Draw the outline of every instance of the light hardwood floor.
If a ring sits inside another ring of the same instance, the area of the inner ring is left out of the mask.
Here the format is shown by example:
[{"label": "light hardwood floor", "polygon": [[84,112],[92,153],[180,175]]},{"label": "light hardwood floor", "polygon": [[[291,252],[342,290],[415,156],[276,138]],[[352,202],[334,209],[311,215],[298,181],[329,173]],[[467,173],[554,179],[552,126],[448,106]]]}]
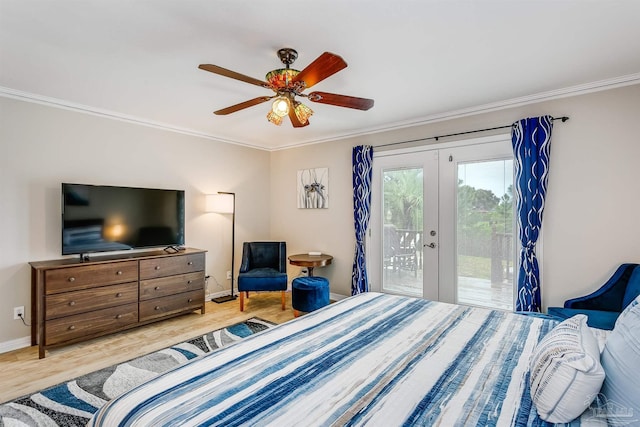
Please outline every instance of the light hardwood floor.
[{"label": "light hardwood floor", "polygon": [[291,294],[287,291],[287,310],[281,311],[280,292],[267,292],[265,293],[252,293],[249,299],[245,301],[245,311],[240,313],[238,300],[219,304],[206,302],[206,315],[196,312],[153,324],[80,343],[47,351],[45,359],[38,359],[37,346],[30,347],[0,354],[0,403],[7,401],[109,366],[170,346],[216,329],[222,328],[248,319],[252,317],[257,317],[277,323],[283,323],[294,318],[291,302]]}]

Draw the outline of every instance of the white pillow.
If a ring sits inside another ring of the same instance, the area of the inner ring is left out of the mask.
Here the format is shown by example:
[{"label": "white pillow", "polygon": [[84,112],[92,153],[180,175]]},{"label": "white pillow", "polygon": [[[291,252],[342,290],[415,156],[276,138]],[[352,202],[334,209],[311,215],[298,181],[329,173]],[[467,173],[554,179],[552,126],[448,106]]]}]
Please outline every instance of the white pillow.
[{"label": "white pillow", "polygon": [[[622,421],[640,421],[640,295],[627,306],[617,320],[614,328],[607,340],[601,359],[607,377],[604,382],[601,393],[606,398],[605,403],[610,425],[616,422],[622,426]],[[624,425],[632,425],[630,422]]]},{"label": "white pillow", "polygon": [[530,395],[539,415],[543,420],[554,423],[568,423],[581,415],[590,404],[601,388],[605,375],[600,359],[600,354],[597,340],[587,325],[587,315],[576,315],[560,323],[539,342],[534,351],[530,365]]}]

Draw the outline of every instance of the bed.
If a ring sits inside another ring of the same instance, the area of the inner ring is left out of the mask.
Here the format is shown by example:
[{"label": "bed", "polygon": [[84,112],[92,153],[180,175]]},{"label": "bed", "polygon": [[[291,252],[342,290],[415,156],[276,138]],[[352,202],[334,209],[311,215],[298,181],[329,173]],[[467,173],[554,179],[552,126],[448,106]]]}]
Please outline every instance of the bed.
[{"label": "bed", "polygon": [[[552,426],[539,418],[529,394],[529,363],[536,344],[558,323],[550,319],[377,293],[365,293],[341,301],[292,321],[247,338],[229,347],[202,357],[152,380],[111,401],[95,414],[88,426],[129,426],[272,425],[276,426],[347,425],[387,426],[404,425],[477,426]],[[575,425],[591,425],[598,420],[582,418]]]}]

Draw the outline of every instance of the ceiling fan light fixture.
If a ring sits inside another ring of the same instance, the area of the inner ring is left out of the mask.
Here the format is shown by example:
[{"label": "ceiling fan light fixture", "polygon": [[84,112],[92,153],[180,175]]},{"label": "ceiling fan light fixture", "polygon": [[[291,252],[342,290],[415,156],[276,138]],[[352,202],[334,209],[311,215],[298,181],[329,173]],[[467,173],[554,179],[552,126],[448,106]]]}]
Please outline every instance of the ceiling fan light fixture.
[{"label": "ceiling fan light fixture", "polygon": [[284,69],[279,69],[273,70],[266,74],[266,81],[274,87],[280,89],[288,87],[295,76],[301,72],[294,69],[286,68]]},{"label": "ceiling fan light fixture", "polygon": [[294,109],[295,114],[298,119],[302,124],[306,124],[307,123],[309,118],[313,115],[313,110],[312,110],[304,104],[297,102]]},{"label": "ceiling fan light fixture", "polygon": [[264,81],[212,64],[200,64],[198,68],[218,75],[272,90],[272,96],[261,96],[215,111],[215,115],[227,115],[253,106],[271,101],[272,105],[267,115],[268,121],[276,125],[281,125],[284,116],[288,116],[293,127],[300,128],[309,125],[309,117],[314,114],[313,110],[297,101],[295,97],[305,97],[311,102],[361,110],[367,110],[373,107],[374,100],[326,92],[314,92],[304,95],[304,91],[347,67],[346,61],[338,55],[325,51],[301,71],[290,68],[298,56],[297,50],[290,48],[282,48],[276,53],[285,67],[273,70],[267,73]]},{"label": "ceiling fan light fixture", "polygon": [[272,112],[281,117],[283,117],[289,114],[290,102],[288,98],[283,96],[278,96],[272,105]]},{"label": "ceiling fan light fixture", "polygon": [[272,111],[269,111],[269,112],[266,117],[267,117],[268,121],[274,124],[275,125],[280,126],[282,123],[283,119],[284,118],[276,114]]}]

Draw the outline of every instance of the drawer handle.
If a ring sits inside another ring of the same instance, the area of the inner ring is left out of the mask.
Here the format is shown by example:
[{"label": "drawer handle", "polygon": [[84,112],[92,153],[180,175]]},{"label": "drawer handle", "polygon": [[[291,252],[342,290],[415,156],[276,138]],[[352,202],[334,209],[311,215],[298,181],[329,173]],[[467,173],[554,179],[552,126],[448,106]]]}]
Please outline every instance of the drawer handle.
[{"label": "drawer handle", "polygon": [[70,325],[68,328],[68,330],[75,330],[75,326],[74,325]]},{"label": "drawer handle", "polygon": [[122,293],[118,292],[115,296],[118,298],[122,296]]},{"label": "drawer handle", "polygon": [[161,287],[157,286],[153,289],[157,291],[161,289],[159,288]]},{"label": "drawer handle", "polygon": [[192,282],[192,280],[188,280],[187,283],[188,284],[190,285]]},{"label": "drawer handle", "polygon": [[193,263],[194,262],[190,261],[188,263],[189,266],[193,265]]},{"label": "drawer handle", "polygon": [[160,306],[156,306],[155,305],[154,310],[156,310],[156,311],[161,309],[161,307]]},{"label": "drawer handle", "polygon": [[191,298],[189,298],[188,301],[190,303],[194,300]]},{"label": "drawer handle", "polygon": [[71,301],[67,304],[70,306],[74,306],[76,303],[75,301]]},{"label": "drawer handle", "polygon": [[160,270],[160,266],[155,266],[155,270]]},{"label": "drawer handle", "polygon": [[115,318],[118,319],[122,318],[122,314],[117,314]]},{"label": "drawer handle", "polygon": [[69,282],[73,282],[75,281],[75,277],[69,277],[68,280]]},{"label": "drawer handle", "polygon": [[118,270],[116,274],[118,275],[122,275],[123,273],[123,272],[119,270],[119,272]]}]

